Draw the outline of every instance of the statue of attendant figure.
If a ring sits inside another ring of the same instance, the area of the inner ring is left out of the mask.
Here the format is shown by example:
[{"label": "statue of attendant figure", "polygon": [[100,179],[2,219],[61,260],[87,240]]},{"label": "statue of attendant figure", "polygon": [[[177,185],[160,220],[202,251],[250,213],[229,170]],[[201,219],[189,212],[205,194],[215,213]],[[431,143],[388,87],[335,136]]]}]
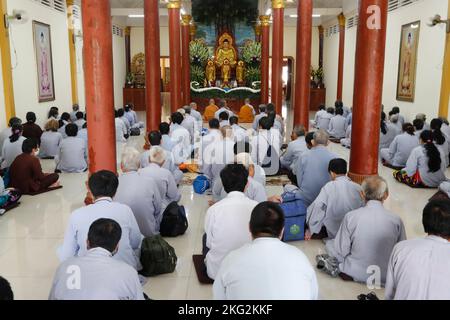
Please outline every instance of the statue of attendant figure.
[{"label": "statue of attendant figure", "polygon": [[243,85],[244,84],[245,76],[245,68],[244,63],[243,61],[239,61],[237,66],[236,69],[236,79],[239,85]]},{"label": "statue of attendant figure", "polygon": [[208,60],[206,68],[206,76],[207,86],[213,86],[215,85],[216,77],[216,68],[213,61],[212,60]]},{"label": "statue of attendant figure", "polygon": [[227,59],[226,58],[223,62],[221,70],[222,74],[223,83],[224,87],[229,87],[229,83],[231,75],[231,68],[230,61]]}]

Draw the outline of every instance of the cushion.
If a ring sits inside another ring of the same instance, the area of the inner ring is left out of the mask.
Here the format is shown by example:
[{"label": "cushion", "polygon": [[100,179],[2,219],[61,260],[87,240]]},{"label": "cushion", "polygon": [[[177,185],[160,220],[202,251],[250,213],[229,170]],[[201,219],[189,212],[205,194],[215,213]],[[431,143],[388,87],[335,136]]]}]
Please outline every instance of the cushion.
[{"label": "cushion", "polygon": [[202,255],[194,255],[192,256],[195,269],[199,282],[203,284],[213,284],[214,280],[210,278],[207,274],[207,271],[206,266],[204,262],[204,256]]}]

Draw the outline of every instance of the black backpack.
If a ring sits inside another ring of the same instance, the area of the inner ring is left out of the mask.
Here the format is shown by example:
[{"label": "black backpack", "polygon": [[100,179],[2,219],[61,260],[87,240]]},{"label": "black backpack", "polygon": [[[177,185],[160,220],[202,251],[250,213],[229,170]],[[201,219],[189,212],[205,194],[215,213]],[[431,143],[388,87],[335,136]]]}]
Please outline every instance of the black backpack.
[{"label": "black backpack", "polygon": [[155,235],[157,236],[148,237],[143,240],[141,248],[141,255],[140,260],[143,268],[140,272],[143,276],[148,277],[174,272],[177,262],[177,257],[174,248],[167,243],[160,235]]},{"label": "black backpack", "polygon": [[138,128],[131,128],[130,131],[130,136],[140,136],[140,129]]},{"label": "black backpack", "polygon": [[188,227],[188,221],[186,215],[184,206],[178,206],[177,202],[173,202],[168,205],[164,212],[162,220],[160,226],[160,234],[165,237],[176,237],[185,233]]}]

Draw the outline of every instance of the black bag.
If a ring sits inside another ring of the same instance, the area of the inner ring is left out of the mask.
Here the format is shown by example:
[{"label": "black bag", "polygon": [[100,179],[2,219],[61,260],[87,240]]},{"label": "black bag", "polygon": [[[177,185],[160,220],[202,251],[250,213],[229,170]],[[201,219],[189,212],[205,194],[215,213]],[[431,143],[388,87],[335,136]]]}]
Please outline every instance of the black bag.
[{"label": "black bag", "polygon": [[141,255],[140,259],[143,269],[139,272],[144,276],[149,277],[174,272],[177,262],[177,257],[174,248],[167,243],[160,235],[155,235],[157,236],[148,237],[143,240],[141,248]]},{"label": "black bag", "polygon": [[188,227],[188,221],[186,215],[184,206],[178,206],[177,202],[173,202],[168,205],[163,214],[163,217],[160,226],[160,234],[165,237],[176,237],[185,233]]},{"label": "black bag", "polygon": [[140,136],[140,129],[138,128],[131,128],[130,131],[130,136]]}]

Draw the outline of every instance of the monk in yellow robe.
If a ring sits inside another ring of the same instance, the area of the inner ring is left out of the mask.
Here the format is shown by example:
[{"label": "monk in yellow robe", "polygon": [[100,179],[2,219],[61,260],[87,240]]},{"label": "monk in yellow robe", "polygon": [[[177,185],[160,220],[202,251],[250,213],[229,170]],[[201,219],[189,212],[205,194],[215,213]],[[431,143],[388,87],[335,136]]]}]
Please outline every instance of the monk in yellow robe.
[{"label": "monk in yellow robe", "polygon": [[208,121],[214,118],[215,116],[215,114],[219,109],[215,103],[215,101],[216,100],[212,99],[209,102],[209,104],[205,109],[203,117],[205,121]]},{"label": "monk in yellow robe", "polygon": [[253,106],[250,103],[250,99],[246,98],[245,103],[241,108],[239,114],[239,122],[244,123],[253,123],[255,115],[255,111]]}]

